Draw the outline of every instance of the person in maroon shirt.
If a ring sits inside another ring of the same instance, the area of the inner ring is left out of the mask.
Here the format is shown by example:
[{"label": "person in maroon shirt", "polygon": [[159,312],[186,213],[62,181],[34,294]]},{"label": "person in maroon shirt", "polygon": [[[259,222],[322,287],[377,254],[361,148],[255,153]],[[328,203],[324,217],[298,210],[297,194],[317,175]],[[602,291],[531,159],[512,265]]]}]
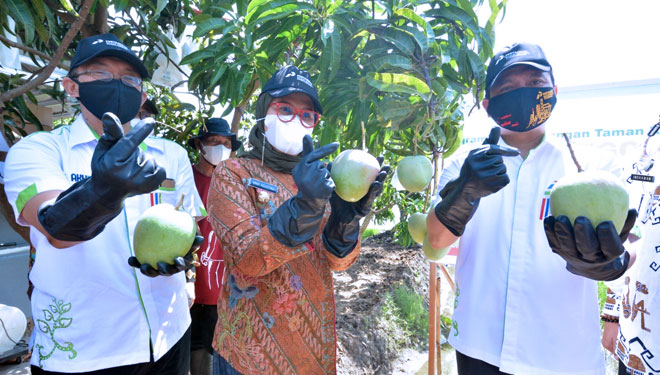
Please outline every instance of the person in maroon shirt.
[{"label": "person in maroon shirt", "polygon": [[[207,216],[198,223],[204,241],[198,251],[198,255],[200,264],[197,268],[195,286],[195,301],[190,311],[192,320],[191,353],[191,375],[210,375],[212,368],[212,340],[217,318],[217,309],[216,305],[223,280],[224,271],[223,250],[220,242],[214,234]],[[206,121],[206,127],[201,129],[198,135],[189,139],[189,145],[199,151],[200,155],[199,162],[193,165],[193,173],[196,187],[204,205],[206,206],[208,189],[214,169],[221,161],[229,158],[232,151],[236,151],[241,145],[235,134],[231,132],[229,125],[223,118],[211,118]]]}]

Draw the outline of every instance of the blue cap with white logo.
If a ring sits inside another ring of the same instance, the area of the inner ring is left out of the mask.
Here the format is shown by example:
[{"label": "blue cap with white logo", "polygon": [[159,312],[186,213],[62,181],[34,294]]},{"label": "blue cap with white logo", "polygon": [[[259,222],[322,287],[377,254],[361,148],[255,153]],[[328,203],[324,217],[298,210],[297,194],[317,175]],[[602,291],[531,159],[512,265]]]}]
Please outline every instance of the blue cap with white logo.
[{"label": "blue cap with white logo", "polygon": [[290,94],[294,92],[301,92],[308,95],[313,101],[316,113],[322,114],[322,108],[318,98],[318,94],[311,81],[310,75],[307,71],[301,70],[294,66],[285,66],[276,72],[266,83],[262,89],[262,93],[267,93],[273,97],[282,97]]},{"label": "blue cap with white logo", "polygon": [[490,98],[490,89],[500,75],[509,68],[518,65],[528,65],[543,71],[549,72],[554,83],[554,77],[552,73],[552,68],[540,46],[534,44],[522,43],[517,43],[506,47],[494,55],[489,64],[486,76],[486,98]]},{"label": "blue cap with white logo", "polygon": [[77,67],[84,64],[97,57],[116,57],[121,59],[133,66],[143,79],[151,76],[142,62],[132,50],[122,43],[119,40],[114,34],[107,34],[97,35],[85,38],[80,41],[78,45],[70,66],[69,75]]}]

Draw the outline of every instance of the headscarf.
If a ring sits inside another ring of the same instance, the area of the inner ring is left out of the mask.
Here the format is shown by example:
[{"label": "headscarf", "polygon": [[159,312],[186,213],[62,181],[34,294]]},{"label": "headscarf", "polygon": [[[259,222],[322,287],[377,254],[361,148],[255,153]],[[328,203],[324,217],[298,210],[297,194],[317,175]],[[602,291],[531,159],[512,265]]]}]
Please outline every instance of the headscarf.
[{"label": "headscarf", "polygon": [[263,165],[275,171],[291,174],[292,170],[302,157],[298,155],[293,156],[277,151],[273,147],[265,138],[264,120],[269,106],[273,98],[267,93],[262,93],[259,97],[256,104],[255,115],[257,119],[256,125],[250,131],[248,140],[251,147],[247,150],[243,146],[238,153],[238,157],[247,157],[263,161]]}]

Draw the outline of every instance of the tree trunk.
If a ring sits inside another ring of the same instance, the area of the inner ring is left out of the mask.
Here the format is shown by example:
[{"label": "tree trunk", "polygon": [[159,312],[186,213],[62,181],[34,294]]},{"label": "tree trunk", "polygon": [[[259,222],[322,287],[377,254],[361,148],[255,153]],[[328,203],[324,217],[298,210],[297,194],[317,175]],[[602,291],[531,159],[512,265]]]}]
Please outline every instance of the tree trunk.
[{"label": "tree trunk", "polygon": [[108,13],[107,8],[99,3],[97,3],[95,13],[94,12],[93,28],[97,34],[104,34],[109,32],[109,26],[107,22]]}]

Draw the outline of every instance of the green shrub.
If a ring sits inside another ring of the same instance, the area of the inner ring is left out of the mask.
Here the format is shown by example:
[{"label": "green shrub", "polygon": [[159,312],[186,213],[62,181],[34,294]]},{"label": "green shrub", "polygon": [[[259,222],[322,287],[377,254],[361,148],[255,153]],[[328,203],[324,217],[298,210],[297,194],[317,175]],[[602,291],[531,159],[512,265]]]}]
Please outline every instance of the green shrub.
[{"label": "green shrub", "polygon": [[403,285],[400,285],[394,288],[394,299],[401,317],[407,324],[409,330],[414,337],[419,340],[425,340],[428,334],[429,320],[429,313],[423,302],[424,302],[424,297],[416,293],[408,287]]},{"label": "green shrub", "polygon": [[362,239],[366,239],[367,238],[375,235],[380,233],[381,231],[381,230],[374,228],[368,228],[366,229],[365,229],[362,235]]}]

